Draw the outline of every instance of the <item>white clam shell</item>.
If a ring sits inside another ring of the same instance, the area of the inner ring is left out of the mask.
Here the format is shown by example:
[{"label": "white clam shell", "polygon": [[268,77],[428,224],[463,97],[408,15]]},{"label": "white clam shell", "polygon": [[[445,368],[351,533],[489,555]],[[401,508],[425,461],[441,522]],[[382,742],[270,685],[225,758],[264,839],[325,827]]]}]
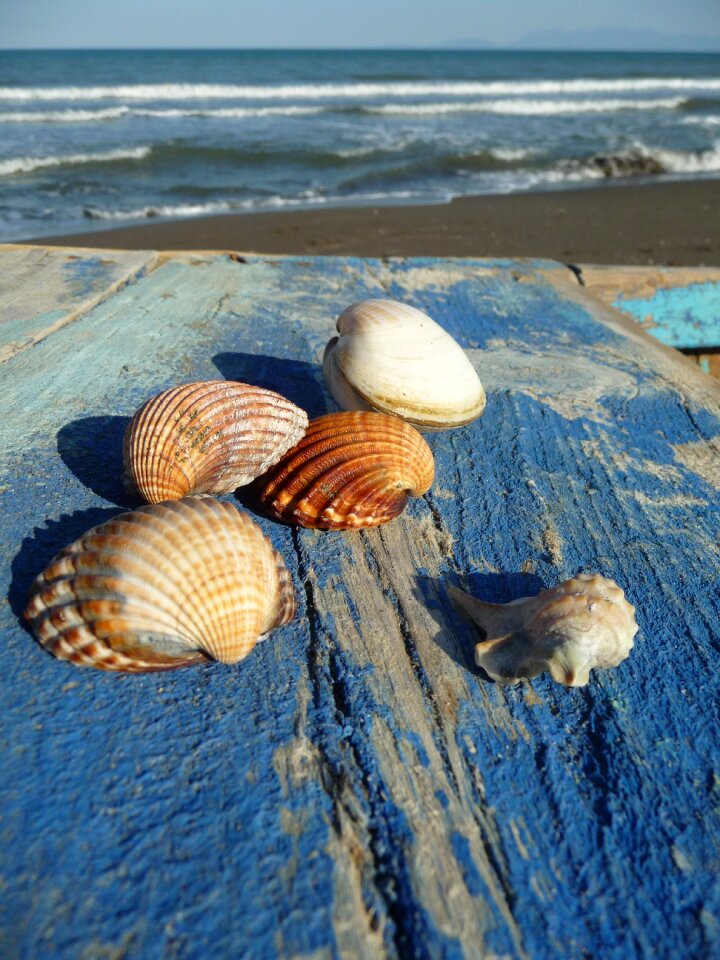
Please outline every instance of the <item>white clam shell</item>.
[{"label": "white clam shell", "polygon": [[625,598],[623,590],[613,581],[596,574],[580,574],[531,598],[522,598],[507,604],[493,604],[480,601],[454,587],[448,590],[452,599],[487,635],[475,648],[476,662],[495,680],[502,683],[513,683],[534,677],[547,670],[557,682],[570,686],[582,686],[588,683],[590,670],[597,667],[607,668],[616,666],[628,656],[638,629],[634,616],[635,609]]},{"label": "white clam shell", "polygon": [[438,324],[417,308],[391,300],[374,299],[355,303],[344,310],[336,322],[339,335],[327,344],[323,360],[325,379],[337,403],[345,410],[373,410],[398,416],[422,430],[438,430],[462,426],[479,417],[485,408],[485,392],[475,370],[460,345]]}]

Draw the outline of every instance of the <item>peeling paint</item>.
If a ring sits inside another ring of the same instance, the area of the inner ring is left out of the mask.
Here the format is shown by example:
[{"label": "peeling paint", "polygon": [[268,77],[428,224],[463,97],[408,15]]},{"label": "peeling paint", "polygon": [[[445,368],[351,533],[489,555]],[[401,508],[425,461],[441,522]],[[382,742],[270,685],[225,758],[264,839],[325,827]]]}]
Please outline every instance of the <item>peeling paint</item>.
[{"label": "peeling paint", "polygon": [[703,440],[682,444],[673,444],[672,448],[677,459],[683,465],[716,489],[720,489],[720,442]]},{"label": "peeling paint", "polygon": [[564,356],[559,352],[548,353],[528,352],[526,347],[514,343],[501,347],[497,345],[486,351],[470,349],[467,353],[488,393],[506,391],[521,392],[541,402],[568,420],[589,419],[609,425],[613,418],[602,401],[606,396],[630,399],[637,394],[637,382],[632,376],[606,364],[572,356]]}]

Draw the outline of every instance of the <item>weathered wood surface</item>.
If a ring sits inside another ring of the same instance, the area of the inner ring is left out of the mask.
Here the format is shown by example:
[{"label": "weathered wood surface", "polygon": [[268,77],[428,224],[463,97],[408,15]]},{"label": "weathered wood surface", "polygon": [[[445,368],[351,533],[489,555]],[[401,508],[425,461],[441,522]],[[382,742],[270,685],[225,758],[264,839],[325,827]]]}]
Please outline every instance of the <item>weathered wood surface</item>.
[{"label": "weathered wood surface", "polygon": [[[3,847],[0,955],[15,958],[457,957],[516,958],[698,958],[720,955],[720,848],[718,518],[720,419],[717,384],[584,292],[568,269],[549,262],[380,261],[186,255],[159,262],[1,365],[2,596],[0,787]],[[438,464],[433,490],[385,528],[351,534],[298,531],[258,519],[293,571],[300,615],[235,667],[216,665],[164,675],[114,676],[75,668],[47,656],[18,622],[32,577],[71,539],[130,504],[120,487],[120,441],[128,417],[147,396],[177,382],[222,376],[270,385],[316,414],[332,409],[317,360],[340,309],[355,299],[376,295],[402,298],[434,315],[467,349],[489,392],[486,414],[467,429],[428,436]],[[486,680],[472,664],[473,628],[448,605],[446,584],[457,584],[488,600],[510,600],[566,578],[582,568],[616,578],[636,606],[640,629],[631,658],[582,689],[565,689],[545,677],[508,690]]]},{"label": "weathered wood surface", "polygon": [[3,273],[0,277],[0,362],[27,346],[38,341],[91,308],[151,267],[156,259],[156,254],[134,251],[99,251],[94,254],[87,251],[56,251],[41,247],[8,245],[1,248]]},{"label": "weathered wood surface", "polygon": [[579,276],[587,292],[622,311],[642,325],[646,330],[663,343],[681,350],[692,356],[705,372],[720,378],[720,268],[706,268],[626,267],[585,265],[579,268]]}]

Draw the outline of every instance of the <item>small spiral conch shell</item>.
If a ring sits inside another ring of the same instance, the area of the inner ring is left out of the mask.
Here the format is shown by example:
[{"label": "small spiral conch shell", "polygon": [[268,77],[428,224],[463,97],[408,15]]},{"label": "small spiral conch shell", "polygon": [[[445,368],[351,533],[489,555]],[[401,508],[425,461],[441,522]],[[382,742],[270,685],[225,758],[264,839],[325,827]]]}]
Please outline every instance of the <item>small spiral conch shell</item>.
[{"label": "small spiral conch shell", "polygon": [[370,412],[331,413],[312,421],[304,438],[256,483],[256,490],[263,507],[277,519],[307,527],[325,529],[348,529],[374,526],[387,522],[400,514],[410,496],[421,496],[431,487],[434,474],[434,460],[428,445],[417,431],[396,417]]},{"label": "small spiral conch shell", "polygon": [[466,425],[482,414],[486,401],[484,389],[472,365],[460,345],[438,324],[417,308],[391,300],[374,299],[358,302],[345,309],[337,320],[338,337],[332,338],[326,346],[323,361],[325,380],[336,402],[343,410],[372,410],[396,415],[421,430],[439,430]]},{"label": "small spiral conch shell", "polygon": [[219,380],[193,383],[169,389],[148,400],[134,415],[125,433],[124,443],[125,485],[129,491],[138,493],[151,504],[194,494],[230,492],[259,476],[301,438],[309,422],[305,412],[277,393],[247,384]]},{"label": "small spiral conch shell", "polygon": [[511,683],[533,678],[547,669],[555,681],[570,686],[582,686],[588,683],[590,670],[596,667],[607,668],[616,666],[628,656],[638,629],[634,616],[635,609],[625,598],[623,590],[614,582],[598,574],[581,574],[532,598],[522,598],[506,604],[493,604],[480,601],[454,587],[449,589],[450,597],[487,635],[475,648],[476,661],[496,682]]},{"label": "small spiral conch shell", "polygon": [[163,670],[214,660],[233,664],[246,656],[266,632],[291,620],[295,612],[295,599],[291,578],[283,562],[259,527],[235,506],[206,497],[191,498],[142,507],[93,528],[63,550],[34,581],[25,615],[40,643],[57,657],[106,670],[136,672]]}]

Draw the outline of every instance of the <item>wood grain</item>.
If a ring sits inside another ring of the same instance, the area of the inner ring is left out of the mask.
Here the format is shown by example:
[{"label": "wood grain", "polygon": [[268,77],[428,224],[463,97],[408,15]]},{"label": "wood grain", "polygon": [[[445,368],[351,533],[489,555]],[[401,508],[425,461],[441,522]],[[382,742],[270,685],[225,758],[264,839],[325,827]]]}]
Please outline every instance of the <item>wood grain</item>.
[{"label": "wood grain", "polygon": [[[7,519],[0,529],[0,574],[10,599],[0,610],[4,869],[0,953],[21,957],[250,957],[609,958],[708,957],[720,950],[718,721],[720,408],[718,386],[584,291],[569,270],[551,262],[316,259],[185,255],[163,260],[69,323],[6,360],[0,409],[1,491]],[[127,418],[146,397],[174,383],[223,376],[277,389],[315,416],[333,408],[317,361],[342,307],[367,296],[393,296],[429,312],[467,349],[489,393],[486,413],[468,428],[427,436],[437,462],[433,490],[385,528],[352,533],[297,530],[257,518],[294,573],[300,615],[233,668],[217,664],[166,676],[107,676],[53,661],[23,629],[18,619],[31,579],[64,544],[128,504],[119,480],[121,439]],[[476,633],[447,600],[449,583],[492,601],[509,601],[565,579],[584,568],[618,580],[636,607],[640,629],[631,658],[582,689],[565,689],[546,677],[509,689],[490,682],[471,664]]]},{"label": "wood grain", "polygon": [[21,245],[0,245],[0,261],[4,267],[0,279],[0,363],[24,348],[37,342],[91,308],[146,270],[152,268],[156,258],[148,252],[110,251],[83,252]]}]

